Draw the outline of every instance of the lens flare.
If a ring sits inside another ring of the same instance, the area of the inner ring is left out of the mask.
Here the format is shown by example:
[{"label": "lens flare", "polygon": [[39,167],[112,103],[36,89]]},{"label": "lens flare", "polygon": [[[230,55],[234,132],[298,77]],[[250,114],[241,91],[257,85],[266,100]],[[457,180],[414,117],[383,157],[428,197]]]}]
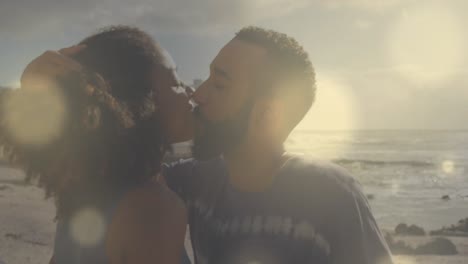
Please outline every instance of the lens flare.
[{"label": "lens flare", "polygon": [[78,211],[72,218],[70,225],[70,233],[73,240],[81,246],[86,247],[92,247],[97,245],[104,237],[105,227],[105,223],[104,219],[102,215],[99,211],[94,208],[85,208]]},{"label": "lens flare", "polygon": [[445,175],[449,175],[454,173],[455,167],[455,163],[453,161],[449,160],[442,161],[441,168]]},{"label": "lens flare", "polygon": [[60,135],[66,115],[65,106],[65,101],[59,90],[53,86],[47,86],[47,89],[21,89],[14,92],[7,100],[2,107],[5,114],[5,121],[6,127],[19,143],[29,145],[38,145],[47,144]]},{"label": "lens flare", "polygon": [[463,61],[464,42],[463,37],[465,35],[456,13],[447,6],[443,4],[445,2],[439,1],[416,6],[417,8],[405,10],[393,26],[389,35],[389,59],[395,65],[398,72],[407,79],[417,84],[426,84],[437,83],[448,80],[458,71]]}]

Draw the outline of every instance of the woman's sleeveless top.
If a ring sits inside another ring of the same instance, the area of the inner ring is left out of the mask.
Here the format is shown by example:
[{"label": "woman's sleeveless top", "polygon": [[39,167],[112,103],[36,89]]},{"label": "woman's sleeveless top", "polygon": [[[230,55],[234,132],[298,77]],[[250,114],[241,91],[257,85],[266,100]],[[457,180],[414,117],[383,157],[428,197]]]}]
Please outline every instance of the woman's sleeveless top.
[{"label": "woman's sleeveless top", "polygon": [[[103,210],[98,210],[94,208],[82,208],[69,217],[59,220],[57,226],[55,239],[54,256],[55,264],[109,264],[105,246],[108,228],[111,223],[113,216],[118,205],[128,191],[128,190],[115,197],[117,198]],[[180,262],[184,264],[191,264],[184,249],[184,251]]]}]

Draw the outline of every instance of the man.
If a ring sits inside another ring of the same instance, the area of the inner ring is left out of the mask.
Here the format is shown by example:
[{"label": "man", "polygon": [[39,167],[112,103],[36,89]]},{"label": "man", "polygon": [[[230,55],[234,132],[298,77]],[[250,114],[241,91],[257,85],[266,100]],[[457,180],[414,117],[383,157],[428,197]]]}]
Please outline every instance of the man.
[{"label": "man", "polygon": [[[249,27],[241,30],[219,53],[210,66],[210,76],[196,91],[192,98],[198,105],[195,111],[197,120],[193,151],[195,159],[179,161],[165,166],[165,181],[186,202],[195,260],[197,264],[214,263],[298,263],[383,264],[392,263],[391,255],[358,184],[346,171],[332,164],[295,157],[285,153],[283,144],[289,134],[309,110],[315,98],[315,81],[314,70],[306,52],[295,40],[283,34],[254,27]],[[71,65],[63,56],[59,61]]]},{"label": "man", "polygon": [[194,160],[185,160],[165,166],[165,179],[169,187],[184,200],[189,211],[189,224],[196,263],[312,263],[375,264],[392,263],[391,255],[358,183],[345,171],[339,167],[328,163],[303,159],[285,154],[283,144],[290,132],[301,121],[315,100],[315,81],[314,70],[306,52],[295,40],[284,34],[255,27],[248,27],[241,30],[219,53],[210,65],[210,76],[196,91],[192,98],[198,105],[195,111],[197,123],[193,149]]}]

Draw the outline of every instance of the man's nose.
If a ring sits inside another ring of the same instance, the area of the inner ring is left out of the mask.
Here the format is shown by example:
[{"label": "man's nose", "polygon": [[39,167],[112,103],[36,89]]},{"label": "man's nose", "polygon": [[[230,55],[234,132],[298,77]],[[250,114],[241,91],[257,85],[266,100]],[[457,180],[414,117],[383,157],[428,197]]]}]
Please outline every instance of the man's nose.
[{"label": "man's nose", "polygon": [[202,105],[206,104],[207,100],[207,88],[206,81],[205,81],[198,87],[192,95],[192,100],[198,105]]}]

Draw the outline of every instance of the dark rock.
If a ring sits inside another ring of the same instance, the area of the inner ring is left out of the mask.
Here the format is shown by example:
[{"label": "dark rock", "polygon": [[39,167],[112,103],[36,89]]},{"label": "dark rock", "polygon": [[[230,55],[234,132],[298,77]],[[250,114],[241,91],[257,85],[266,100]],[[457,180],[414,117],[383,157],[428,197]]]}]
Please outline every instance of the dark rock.
[{"label": "dark rock", "polygon": [[453,224],[448,227],[443,227],[442,229],[436,230],[430,232],[430,235],[436,235],[455,236],[468,236],[468,218],[463,219],[459,220],[457,224]]},{"label": "dark rock", "polygon": [[401,223],[397,225],[395,229],[395,234],[398,235],[405,234],[407,232],[408,226],[408,225],[404,223]]},{"label": "dark rock", "polygon": [[0,191],[8,190],[12,189],[10,186],[6,185],[0,185]]},{"label": "dark rock", "polygon": [[451,241],[445,238],[437,238],[427,243],[421,245],[415,248],[400,240],[395,240],[389,233],[385,234],[385,239],[393,255],[453,255],[458,254],[456,247]]},{"label": "dark rock", "polygon": [[423,245],[419,246],[414,250],[414,254],[423,255],[423,254],[438,255],[453,255],[458,254],[456,247],[453,243],[453,242],[446,238],[439,237]]},{"label": "dark rock", "polygon": [[404,223],[400,223],[395,229],[395,234],[398,235],[420,236],[425,236],[426,234],[425,230],[422,228],[418,226],[414,225],[408,226],[408,225]]},{"label": "dark rock", "polygon": [[368,194],[366,195],[368,200],[371,200],[375,199],[375,195],[373,194]]},{"label": "dark rock", "polygon": [[444,195],[440,198],[445,201],[451,200],[451,199],[449,195]]},{"label": "dark rock", "polygon": [[409,226],[407,231],[407,235],[418,236],[425,236],[426,234],[425,230],[424,229],[420,227],[415,225],[410,225],[412,226]]},{"label": "dark rock", "polygon": [[5,236],[6,238],[10,238],[16,240],[21,239],[22,237],[22,235],[21,234],[11,233],[6,233]]}]

